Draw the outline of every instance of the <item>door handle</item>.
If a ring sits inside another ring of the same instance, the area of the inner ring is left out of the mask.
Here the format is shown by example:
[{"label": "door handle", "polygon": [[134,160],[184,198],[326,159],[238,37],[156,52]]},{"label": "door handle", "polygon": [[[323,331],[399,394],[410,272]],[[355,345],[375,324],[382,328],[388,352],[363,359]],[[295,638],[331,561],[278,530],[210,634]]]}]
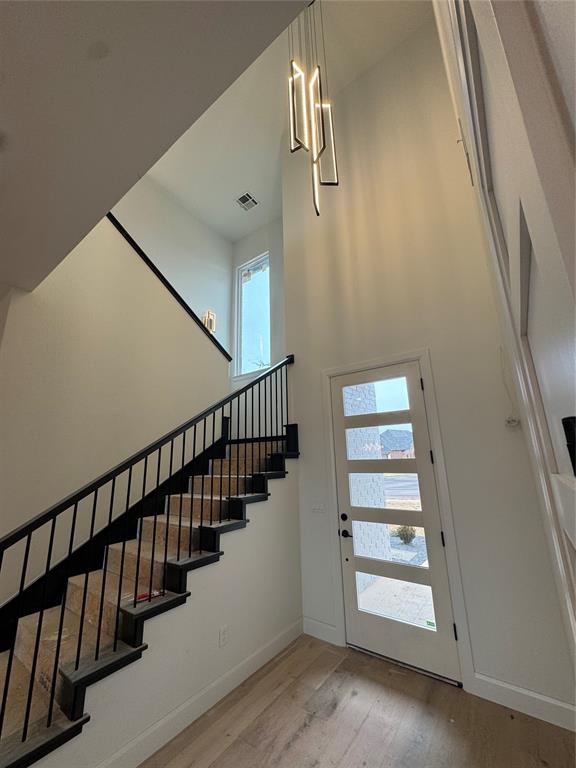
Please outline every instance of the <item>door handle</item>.
[{"label": "door handle", "polygon": [[349,532],[349,531],[345,529],[343,530],[342,530],[340,535],[344,538],[352,538],[352,536]]}]

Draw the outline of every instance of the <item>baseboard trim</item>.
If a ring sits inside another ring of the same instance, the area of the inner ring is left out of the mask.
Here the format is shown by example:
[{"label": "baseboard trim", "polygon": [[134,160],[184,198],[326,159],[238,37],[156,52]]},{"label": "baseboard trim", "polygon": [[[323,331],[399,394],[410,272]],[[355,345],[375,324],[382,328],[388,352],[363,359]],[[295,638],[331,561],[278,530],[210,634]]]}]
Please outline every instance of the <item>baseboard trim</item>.
[{"label": "baseboard trim", "polygon": [[308,617],[304,617],[303,622],[303,629],[304,633],[334,645],[342,647],[346,646],[346,638],[342,631],[337,627]]},{"label": "baseboard trim", "polygon": [[515,685],[476,672],[470,680],[464,682],[464,690],[480,697],[572,731],[576,730],[576,706]]},{"label": "baseboard trim", "polygon": [[96,768],[135,768],[173,738],[284,649],[294,640],[302,634],[303,624],[301,619],[287,627],[270,641],[196,694],[128,743],[113,755],[99,764]]}]

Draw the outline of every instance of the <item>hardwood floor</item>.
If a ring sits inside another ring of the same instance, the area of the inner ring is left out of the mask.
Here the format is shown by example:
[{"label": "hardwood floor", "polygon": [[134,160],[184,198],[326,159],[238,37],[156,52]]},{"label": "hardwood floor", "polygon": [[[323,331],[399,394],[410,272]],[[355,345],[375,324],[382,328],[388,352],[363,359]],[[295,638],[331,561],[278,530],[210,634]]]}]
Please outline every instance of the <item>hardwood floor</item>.
[{"label": "hardwood floor", "polygon": [[350,649],[341,649],[304,635],[144,763],[139,768],[362,768],[575,768],[574,737],[572,733],[476,697],[451,686]]}]

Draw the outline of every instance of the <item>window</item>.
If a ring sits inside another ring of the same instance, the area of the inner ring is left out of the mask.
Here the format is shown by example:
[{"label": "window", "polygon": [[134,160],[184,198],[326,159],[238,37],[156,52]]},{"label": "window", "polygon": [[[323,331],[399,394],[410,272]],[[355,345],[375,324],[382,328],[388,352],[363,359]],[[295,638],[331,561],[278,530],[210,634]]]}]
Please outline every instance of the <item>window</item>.
[{"label": "window", "polygon": [[251,261],[240,266],[237,272],[237,367],[236,374],[241,375],[268,367],[271,361],[270,348],[270,281],[269,254],[266,253]]}]

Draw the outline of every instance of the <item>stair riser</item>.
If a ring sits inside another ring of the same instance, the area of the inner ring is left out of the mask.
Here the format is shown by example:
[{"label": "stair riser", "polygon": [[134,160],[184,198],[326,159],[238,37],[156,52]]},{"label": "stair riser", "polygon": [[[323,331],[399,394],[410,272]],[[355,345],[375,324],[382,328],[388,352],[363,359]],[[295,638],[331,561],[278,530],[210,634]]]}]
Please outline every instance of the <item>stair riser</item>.
[{"label": "stair riser", "polygon": [[[212,520],[226,519],[227,513],[227,504],[226,500],[214,499],[211,501],[209,497],[203,499],[195,498],[192,505],[190,497],[182,497],[182,518],[189,522],[193,506],[193,522],[198,523],[202,522],[207,525],[210,521],[210,514],[212,511]],[[180,496],[172,496],[170,499],[170,518],[175,522],[179,519],[180,509]]]},{"label": "stair riser", "polygon": [[[204,477],[204,496],[209,495],[212,491],[214,495],[223,496],[236,495],[240,493],[245,493],[250,490],[250,479],[231,474],[230,476],[226,475],[222,476],[214,476],[213,483],[211,476]],[[202,493],[202,477],[190,478],[190,487],[193,479],[194,493]]]},{"label": "stair riser", "polygon": [[[44,642],[45,632],[43,627],[40,642],[34,675],[35,681],[35,688],[37,686],[45,692],[50,693],[51,689],[54,666],[54,652],[51,650],[47,652]],[[33,631],[19,627],[15,648],[15,655],[30,672],[32,670],[36,637],[36,625],[34,625]],[[60,698],[61,686],[58,674],[55,691],[56,701],[60,703]],[[86,655],[83,650],[82,656]]]},{"label": "stair riser", "polygon": [[[102,632],[113,637],[116,629],[117,597],[117,591],[113,590],[105,595],[102,605]],[[85,619],[93,626],[98,627],[101,604],[101,591],[97,591],[86,590]],[[69,581],[67,592],[67,608],[80,616],[82,611],[82,606],[84,590],[83,586]],[[133,598],[134,592],[134,582],[124,579],[124,586],[121,597],[121,605],[125,604]],[[148,590],[148,583],[141,578],[138,593]]]},{"label": "stair riser", "polygon": [[247,457],[257,457],[264,459],[267,454],[279,452],[283,452],[283,441],[269,441],[265,442],[243,443],[229,445],[227,450],[228,458]]},{"label": "stair riser", "polygon": [[[142,553],[138,567],[138,558],[136,553],[126,552],[124,558],[123,575],[125,579],[135,580],[137,569],[139,585],[144,585],[141,592],[146,592],[149,590],[151,567],[151,561]],[[122,563],[121,548],[115,549],[110,548],[108,566],[110,572],[120,575]],[[163,562],[154,561],[152,588],[158,590],[162,588],[163,584]],[[163,551],[157,545],[157,551],[159,556],[163,555]]]},{"label": "stair riser", "polygon": [[245,461],[241,456],[239,460],[235,456],[230,459],[226,459],[222,461],[222,468],[219,461],[212,469],[216,473],[226,475],[230,474],[233,478],[237,475],[250,475],[259,472],[265,471],[267,465],[264,455],[260,461],[255,453],[254,461],[248,454]]},{"label": "stair riser", "polygon": [[[168,527],[168,547],[169,557],[176,555],[178,550],[178,542],[180,538],[180,550],[188,551],[190,542],[190,536],[192,531],[192,550],[198,549],[198,541],[199,535],[196,528],[191,529],[188,525],[182,525],[179,538],[178,525],[178,514],[171,514],[169,526],[165,517],[157,520],[155,540],[157,549],[163,553],[166,540],[166,530]],[[143,526],[142,531],[143,541],[152,542],[154,533],[154,525],[153,520],[148,519],[143,521]],[[189,523],[188,518],[183,515],[182,518],[183,522]]]}]

